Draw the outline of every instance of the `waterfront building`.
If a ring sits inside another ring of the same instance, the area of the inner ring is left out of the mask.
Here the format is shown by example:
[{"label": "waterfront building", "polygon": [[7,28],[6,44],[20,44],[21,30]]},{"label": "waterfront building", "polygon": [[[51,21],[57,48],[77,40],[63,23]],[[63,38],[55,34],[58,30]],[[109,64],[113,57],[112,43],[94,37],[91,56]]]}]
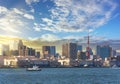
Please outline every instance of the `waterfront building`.
[{"label": "waterfront building", "polygon": [[63,44],[62,47],[62,56],[66,56],[64,57],[69,58],[69,46],[68,48],[69,44],[67,43],[65,44]]},{"label": "waterfront building", "polygon": [[84,60],[86,60],[87,59],[86,52],[82,52],[81,50],[79,59]]},{"label": "waterfront building", "polygon": [[82,51],[82,45],[77,45],[77,51]]},{"label": "waterfront building", "polygon": [[15,51],[19,49],[18,48],[19,40],[9,40],[9,46],[11,51]]},{"label": "waterfront building", "polygon": [[9,49],[9,45],[0,44],[0,55],[3,56],[9,56],[10,54]]},{"label": "waterfront building", "polygon": [[97,49],[96,52],[97,50],[97,55],[101,57],[102,58],[104,58],[112,55],[112,48],[111,47],[107,45],[108,46],[101,46],[97,45]]},{"label": "waterfront building", "polygon": [[38,58],[40,58],[40,52],[36,52],[36,55],[34,55]]},{"label": "waterfront building", "polygon": [[75,43],[65,43],[67,44],[63,44],[62,47],[62,54],[64,57],[65,55],[67,59],[68,58],[72,60],[78,59],[77,58],[77,44]]},{"label": "waterfront building", "polygon": [[113,50],[112,52],[112,56],[116,56],[116,50]]},{"label": "waterfront building", "polygon": [[18,61],[16,57],[8,57],[4,58],[4,66],[7,67],[17,67],[17,63]]},{"label": "waterfront building", "polygon": [[19,40],[18,47],[19,56],[24,56],[24,46],[22,40]]},{"label": "waterfront building", "polygon": [[19,54],[18,50],[10,50],[10,55],[13,56],[18,56]]},{"label": "waterfront building", "polygon": [[77,59],[77,44],[75,43],[70,43],[69,46],[70,54],[69,52],[70,58],[70,59],[74,59],[73,60]]},{"label": "waterfront building", "polygon": [[50,46],[50,54],[51,56],[55,56],[56,52],[56,47],[54,46]]},{"label": "waterfront building", "polygon": [[50,56],[55,56],[56,52],[56,47],[54,46],[43,46],[42,49],[44,58],[50,58]]}]

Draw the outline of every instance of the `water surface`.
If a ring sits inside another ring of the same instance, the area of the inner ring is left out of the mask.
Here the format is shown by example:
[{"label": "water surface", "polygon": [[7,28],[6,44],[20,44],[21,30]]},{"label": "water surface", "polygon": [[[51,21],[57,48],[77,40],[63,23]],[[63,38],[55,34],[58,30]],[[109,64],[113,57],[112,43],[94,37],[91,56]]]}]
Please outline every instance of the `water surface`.
[{"label": "water surface", "polygon": [[0,69],[0,84],[120,84],[120,69],[103,68],[43,68],[42,71],[26,71],[26,69]]}]

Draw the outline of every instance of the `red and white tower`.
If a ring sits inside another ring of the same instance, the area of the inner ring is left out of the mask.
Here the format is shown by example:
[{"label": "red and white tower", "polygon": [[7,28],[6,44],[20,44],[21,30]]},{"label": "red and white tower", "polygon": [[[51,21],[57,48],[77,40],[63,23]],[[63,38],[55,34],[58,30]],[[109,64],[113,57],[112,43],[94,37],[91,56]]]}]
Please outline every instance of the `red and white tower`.
[{"label": "red and white tower", "polygon": [[90,39],[89,34],[89,32],[87,38],[87,42],[86,53],[87,59],[90,59],[90,44],[89,37]]}]

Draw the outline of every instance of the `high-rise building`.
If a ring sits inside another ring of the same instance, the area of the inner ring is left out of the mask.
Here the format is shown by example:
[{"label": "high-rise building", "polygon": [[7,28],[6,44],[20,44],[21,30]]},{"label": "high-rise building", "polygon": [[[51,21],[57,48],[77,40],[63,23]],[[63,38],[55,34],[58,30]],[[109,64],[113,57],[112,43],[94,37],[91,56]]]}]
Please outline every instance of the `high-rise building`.
[{"label": "high-rise building", "polygon": [[55,56],[56,52],[56,47],[54,46],[43,46],[42,49],[44,58],[49,58],[51,56]]},{"label": "high-rise building", "polygon": [[55,56],[56,52],[56,47],[54,46],[50,46],[50,54],[51,56]]},{"label": "high-rise building", "polygon": [[70,54],[70,59],[74,59],[73,60],[77,59],[77,44],[75,43],[70,43],[69,46],[70,53],[69,56]]},{"label": "high-rise building", "polygon": [[40,52],[36,52],[36,55],[34,55],[38,58],[40,58]]},{"label": "high-rise building", "polygon": [[9,45],[6,45],[0,44],[0,55],[5,56],[9,56],[10,54],[9,49]]},{"label": "high-rise building", "polygon": [[50,54],[50,46],[43,46],[42,49],[44,58],[49,58],[50,56],[49,52]]},{"label": "high-rise building", "polygon": [[81,50],[80,54],[79,59],[84,60],[86,60],[87,59],[86,52],[82,52]]},{"label": "high-rise building", "polygon": [[77,45],[77,51],[82,51],[82,45]]},{"label": "high-rise building", "polygon": [[101,46],[97,45],[97,49],[96,52],[97,50],[97,55],[101,57],[102,58],[104,58],[112,55],[112,48],[111,47],[107,45],[108,46]]},{"label": "high-rise building", "polygon": [[18,46],[19,56],[24,56],[24,46],[22,40],[19,40]]},{"label": "high-rise building", "polygon": [[73,59],[73,60],[77,59],[77,44],[75,43],[66,43],[68,44],[63,44],[62,47],[62,55],[65,56],[67,57],[65,58]]},{"label": "high-rise building", "polygon": [[10,50],[14,51],[18,50],[18,48],[19,40],[9,40],[9,42]]},{"label": "high-rise building", "polygon": [[69,58],[69,44],[67,43],[65,44],[63,44],[62,47],[62,55],[66,57],[67,58]]}]

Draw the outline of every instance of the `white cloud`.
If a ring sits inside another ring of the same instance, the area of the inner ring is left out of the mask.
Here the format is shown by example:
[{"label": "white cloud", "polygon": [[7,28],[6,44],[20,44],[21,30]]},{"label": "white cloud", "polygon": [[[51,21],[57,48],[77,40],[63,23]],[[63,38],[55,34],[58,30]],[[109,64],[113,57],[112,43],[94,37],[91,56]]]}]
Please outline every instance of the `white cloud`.
[{"label": "white cloud", "polygon": [[45,34],[40,37],[40,38],[44,40],[45,41],[54,41],[59,40],[59,37],[56,36],[52,34]]},{"label": "white cloud", "polygon": [[33,41],[38,39],[38,37],[33,37],[35,38],[31,37],[28,37],[29,40]]},{"label": "white cloud", "polygon": [[[116,3],[108,0],[51,0],[55,3],[55,7],[53,7],[53,8],[49,10],[51,14],[50,16],[52,17],[48,18],[42,18],[43,23],[47,24],[46,25],[46,28],[50,28],[48,29],[52,31],[63,32],[63,31],[66,32],[82,32],[87,30],[90,29],[90,31],[95,31],[93,30],[105,24],[109,21],[112,16],[112,14],[116,7],[117,6]],[[43,29],[45,29],[44,27]]]},{"label": "white cloud", "polygon": [[7,8],[0,6],[0,14],[3,14],[7,12],[9,10]]},{"label": "white cloud", "polygon": [[39,0],[25,0],[26,4],[31,5],[33,3],[41,1]]},{"label": "white cloud", "polygon": [[40,32],[42,30],[38,27],[34,27],[34,30]]},{"label": "white cloud", "polygon": [[33,26],[34,31],[40,32],[41,30],[40,26],[41,27],[39,24],[35,23],[34,24],[34,28]]},{"label": "white cloud", "polygon": [[44,34],[39,37],[30,37],[27,39],[32,40],[44,41],[53,42],[57,40],[59,40],[61,39],[57,36],[53,34]]},{"label": "white cloud", "polygon": [[27,28],[31,22],[33,20],[29,20],[27,19],[32,19],[34,18],[30,18],[26,17],[26,19],[24,15],[27,14],[29,17],[30,15],[26,13],[25,9],[24,11],[22,11],[15,8],[9,9],[5,8],[7,7],[0,6],[0,9],[2,8],[0,15],[0,32],[6,35],[22,35],[20,34],[24,32],[24,34],[26,29],[27,31]]},{"label": "white cloud", "polygon": [[34,17],[35,16],[28,14],[24,14],[24,18],[25,17],[28,19],[32,19],[33,21]]},{"label": "white cloud", "polygon": [[34,16],[25,12],[26,11],[19,10],[15,8],[13,8],[13,12],[22,16],[28,19],[34,20]]},{"label": "white cloud", "polygon": [[79,40],[80,39],[84,39],[83,36],[77,36],[71,35],[69,36],[64,37],[61,39],[74,39]]},{"label": "white cloud", "polygon": [[15,8],[13,8],[13,11],[17,14],[23,15],[25,14],[21,11]]}]

